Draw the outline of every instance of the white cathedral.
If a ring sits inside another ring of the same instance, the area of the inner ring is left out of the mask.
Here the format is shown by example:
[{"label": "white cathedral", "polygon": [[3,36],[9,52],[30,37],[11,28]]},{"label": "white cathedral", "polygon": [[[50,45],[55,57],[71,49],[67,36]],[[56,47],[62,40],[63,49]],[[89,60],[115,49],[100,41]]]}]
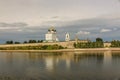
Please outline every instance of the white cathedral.
[{"label": "white cathedral", "polygon": [[48,31],[45,35],[46,42],[55,42],[59,41],[57,37],[57,34],[55,29],[53,28],[55,27],[50,27],[52,28],[48,29]]},{"label": "white cathedral", "polygon": [[[45,34],[45,39],[46,41],[44,42],[58,42],[59,40],[57,37],[57,31],[53,28],[55,27],[51,27],[47,30],[49,31]],[[65,41],[70,41],[70,37],[69,33],[66,33],[65,37]]]}]

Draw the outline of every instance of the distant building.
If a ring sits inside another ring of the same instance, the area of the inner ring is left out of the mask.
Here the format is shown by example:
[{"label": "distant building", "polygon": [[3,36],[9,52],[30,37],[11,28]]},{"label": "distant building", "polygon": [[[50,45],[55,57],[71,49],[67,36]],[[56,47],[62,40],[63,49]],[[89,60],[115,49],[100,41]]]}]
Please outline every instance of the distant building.
[{"label": "distant building", "polygon": [[57,33],[55,29],[53,28],[55,27],[52,27],[48,29],[48,31],[45,35],[46,42],[55,42],[59,41],[57,37]]},{"label": "distant building", "polygon": [[70,41],[70,34],[68,33],[66,33],[65,37],[65,41]]}]

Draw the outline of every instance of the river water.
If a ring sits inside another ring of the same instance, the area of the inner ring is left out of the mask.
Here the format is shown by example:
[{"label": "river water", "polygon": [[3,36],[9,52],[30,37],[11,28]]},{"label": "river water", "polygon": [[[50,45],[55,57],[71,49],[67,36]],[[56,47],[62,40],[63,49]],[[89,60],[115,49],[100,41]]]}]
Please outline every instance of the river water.
[{"label": "river water", "polygon": [[72,53],[74,52],[52,53],[39,53],[17,52],[0,52],[0,80],[120,80],[120,52],[102,51],[93,52],[95,51],[91,52],[78,52]]}]

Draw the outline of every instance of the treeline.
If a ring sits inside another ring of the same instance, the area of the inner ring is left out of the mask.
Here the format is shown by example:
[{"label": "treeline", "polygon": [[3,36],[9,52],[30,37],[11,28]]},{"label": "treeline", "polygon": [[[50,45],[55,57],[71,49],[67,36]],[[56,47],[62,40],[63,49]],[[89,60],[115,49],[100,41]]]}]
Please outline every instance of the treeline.
[{"label": "treeline", "polygon": [[53,50],[64,49],[64,47],[56,44],[52,45],[45,45],[31,46],[23,46],[9,47],[1,47],[0,50]]},{"label": "treeline", "polygon": [[104,43],[102,38],[96,38],[96,41],[94,42],[89,41],[87,42],[82,42],[74,43],[74,47],[77,48],[103,48],[104,47]]},{"label": "treeline", "polygon": [[118,40],[114,40],[111,42],[111,46],[109,47],[120,47],[120,41]]},{"label": "treeline", "polygon": [[22,42],[15,41],[9,40],[11,41],[6,41],[6,44],[18,44],[25,43],[23,44],[28,43],[42,43],[44,41],[42,40],[30,40]]}]

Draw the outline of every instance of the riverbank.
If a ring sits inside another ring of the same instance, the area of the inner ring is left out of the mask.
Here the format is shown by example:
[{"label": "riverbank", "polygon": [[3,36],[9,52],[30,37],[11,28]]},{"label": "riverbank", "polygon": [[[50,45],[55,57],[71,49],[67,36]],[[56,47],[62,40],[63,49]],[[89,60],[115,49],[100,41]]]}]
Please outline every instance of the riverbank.
[{"label": "riverbank", "polygon": [[75,52],[88,51],[120,51],[120,48],[85,48],[79,49],[75,48],[73,49],[66,49],[52,50],[0,50],[0,52]]}]

